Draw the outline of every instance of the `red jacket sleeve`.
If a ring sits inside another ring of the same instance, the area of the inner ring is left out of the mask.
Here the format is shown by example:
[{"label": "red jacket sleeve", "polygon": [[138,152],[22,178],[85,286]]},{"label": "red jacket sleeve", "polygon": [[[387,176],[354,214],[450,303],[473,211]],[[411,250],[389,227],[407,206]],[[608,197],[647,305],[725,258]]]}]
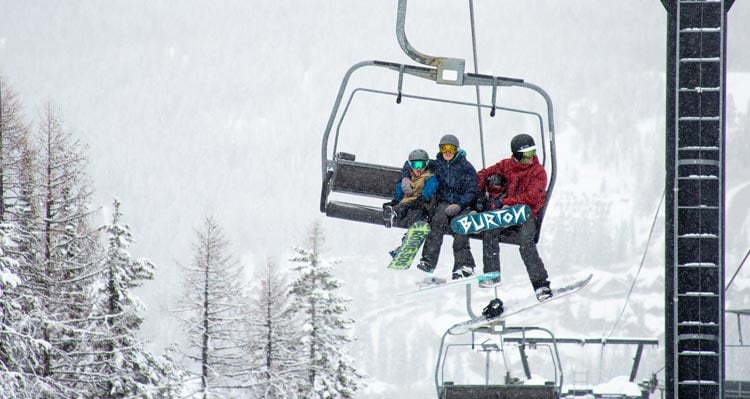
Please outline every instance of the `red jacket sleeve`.
[{"label": "red jacket sleeve", "polygon": [[520,189],[518,193],[509,193],[510,196],[503,200],[503,205],[508,205],[525,204],[530,206],[533,214],[537,214],[544,204],[545,200],[547,178],[545,169],[539,165],[529,175],[525,185],[527,187],[519,187]]}]

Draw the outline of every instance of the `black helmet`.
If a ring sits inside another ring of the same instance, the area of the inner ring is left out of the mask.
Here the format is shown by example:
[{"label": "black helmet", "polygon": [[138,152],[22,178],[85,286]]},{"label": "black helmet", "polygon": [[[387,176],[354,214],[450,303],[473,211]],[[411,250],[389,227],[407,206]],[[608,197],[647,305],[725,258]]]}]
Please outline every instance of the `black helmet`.
[{"label": "black helmet", "polygon": [[454,145],[455,147],[459,147],[459,142],[458,138],[454,135],[450,134],[445,134],[440,140],[439,145],[448,144]]},{"label": "black helmet", "polygon": [[414,150],[409,153],[408,160],[411,161],[419,160],[426,161],[430,159],[429,155],[425,150],[421,149],[417,149],[415,150]]},{"label": "black helmet", "polygon": [[526,134],[519,134],[512,138],[510,145],[514,158],[519,159],[522,157],[521,153],[537,149],[536,148],[534,140],[530,135]]}]

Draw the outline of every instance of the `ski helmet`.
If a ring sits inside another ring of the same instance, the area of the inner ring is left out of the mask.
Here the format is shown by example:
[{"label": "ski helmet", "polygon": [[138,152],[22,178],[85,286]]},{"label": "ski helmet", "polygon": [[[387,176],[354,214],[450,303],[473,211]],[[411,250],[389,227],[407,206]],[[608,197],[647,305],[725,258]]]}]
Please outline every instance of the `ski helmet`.
[{"label": "ski helmet", "polygon": [[454,135],[450,134],[445,134],[440,140],[439,145],[448,144],[454,145],[454,146],[458,148],[459,146],[459,142],[458,138]]},{"label": "ski helmet", "polygon": [[421,149],[417,149],[415,150],[414,150],[409,153],[408,160],[411,161],[419,160],[426,161],[430,159],[429,155],[425,150]]},{"label": "ski helmet", "polygon": [[531,151],[536,149],[534,139],[530,135],[526,134],[519,134],[512,138],[510,145],[514,158],[520,160],[523,152]]}]

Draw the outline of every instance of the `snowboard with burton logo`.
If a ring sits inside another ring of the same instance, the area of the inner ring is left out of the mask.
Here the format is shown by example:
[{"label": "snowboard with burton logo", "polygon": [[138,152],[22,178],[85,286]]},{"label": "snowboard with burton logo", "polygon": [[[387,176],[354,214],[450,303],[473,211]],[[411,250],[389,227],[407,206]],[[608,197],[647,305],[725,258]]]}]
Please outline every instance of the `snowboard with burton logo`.
[{"label": "snowboard with burton logo", "polygon": [[531,217],[531,211],[529,205],[519,204],[510,206],[497,210],[487,211],[479,213],[472,213],[458,216],[452,219],[451,224],[451,228],[453,232],[464,235],[482,232],[484,231],[507,227],[524,223]]}]

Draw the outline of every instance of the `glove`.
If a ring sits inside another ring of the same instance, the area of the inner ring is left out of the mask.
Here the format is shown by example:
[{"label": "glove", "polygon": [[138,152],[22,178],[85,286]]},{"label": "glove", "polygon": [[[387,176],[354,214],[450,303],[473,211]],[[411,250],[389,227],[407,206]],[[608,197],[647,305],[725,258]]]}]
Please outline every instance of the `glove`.
[{"label": "glove", "polygon": [[485,211],[488,207],[488,200],[486,192],[482,192],[484,193],[480,193],[476,201],[475,207],[476,211],[481,212]]},{"label": "glove", "polygon": [[503,203],[502,199],[498,198],[492,198],[491,200],[496,209],[500,209],[503,207]]},{"label": "glove", "polygon": [[506,179],[502,175],[498,174],[494,174],[488,177],[486,182],[488,186],[493,187],[505,187],[506,183]]},{"label": "glove", "polygon": [[445,214],[449,216],[454,216],[458,214],[461,210],[460,206],[456,204],[449,204],[445,209]]},{"label": "glove", "polygon": [[382,207],[385,209],[387,207],[391,207],[395,206],[399,204],[399,202],[395,200],[391,200],[391,201],[383,203]]},{"label": "glove", "polygon": [[408,177],[404,177],[401,182],[401,186],[404,196],[409,196],[413,195],[413,191],[411,187],[411,181]]}]

